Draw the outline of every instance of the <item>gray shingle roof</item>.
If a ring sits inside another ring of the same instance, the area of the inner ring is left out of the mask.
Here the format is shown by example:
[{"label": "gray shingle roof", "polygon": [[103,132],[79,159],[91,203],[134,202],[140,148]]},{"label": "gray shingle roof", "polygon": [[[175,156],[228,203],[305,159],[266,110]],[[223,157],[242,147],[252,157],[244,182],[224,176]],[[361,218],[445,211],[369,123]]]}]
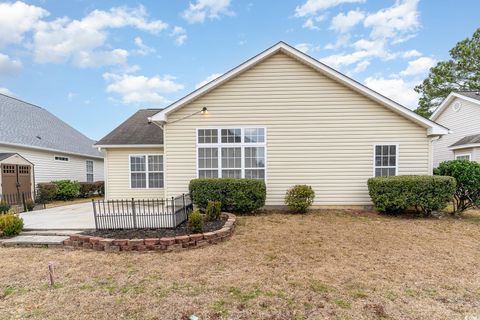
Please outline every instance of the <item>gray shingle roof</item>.
[{"label": "gray shingle roof", "polygon": [[65,153],[96,157],[102,157],[102,154],[92,145],[96,142],[90,139],[55,116],[46,110],[37,106],[6,95],[0,94],[0,143],[14,144],[59,151]]},{"label": "gray shingle roof", "polygon": [[149,123],[148,118],[159,112],[162,109],[143,109],[138,111],[102,139],[95,144],[98,145],[159,145],[163,144],[163,131],[159,126],[154,123]]},{"label": "gray shingle roof", "polygon": [[454,147],[463,145],[476,144],[480,144],[480,134],[478,134],[474,135],[466,136],[453,144],[449,147]]},{"label": "gray shingle roof", "polygon": [[16,154],[14,153],[0,153],[0,161],[1,161],[10,157]]},{"label": "gray shingle roof", "polygon": [[478,91],[463,91],[457,92],[457,93],[462,95],[473,99],[480,100],[480,90]]}]

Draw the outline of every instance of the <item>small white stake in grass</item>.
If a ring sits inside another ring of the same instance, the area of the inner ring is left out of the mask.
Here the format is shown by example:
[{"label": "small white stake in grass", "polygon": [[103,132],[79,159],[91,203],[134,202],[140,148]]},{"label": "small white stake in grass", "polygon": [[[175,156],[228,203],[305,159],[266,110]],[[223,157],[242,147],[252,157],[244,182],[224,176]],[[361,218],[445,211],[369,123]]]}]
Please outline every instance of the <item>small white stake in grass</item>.
[{"label": "small white stake in grass", "polygon": [[50,285],[53,286],[54,286],[54,264],[50,262],[48,265],[49,275]]}]

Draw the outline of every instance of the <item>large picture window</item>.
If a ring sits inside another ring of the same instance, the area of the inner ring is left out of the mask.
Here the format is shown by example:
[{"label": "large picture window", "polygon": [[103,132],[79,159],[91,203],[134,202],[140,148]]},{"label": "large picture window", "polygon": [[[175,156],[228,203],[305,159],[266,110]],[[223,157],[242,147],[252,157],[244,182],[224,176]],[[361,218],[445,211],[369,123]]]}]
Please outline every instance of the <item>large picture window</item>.
[{"label": "large picture window", "polygon": [[398,145],[375,145],[374,148],[375,155],[374,156],[374,176],[393,176],[397,175],[398,167]]},{"label": "large picture window", "polygon": [[265,128],[222,128],[214,129],[210,128],[208,129],[197,129],[197,165],[199,178],[248,178],[265,180],[266,161]]},{"label": "large picture window", "polygon": [[163,155],[130,155],[130,188],[163,188],[164,184],[163,159]]}]

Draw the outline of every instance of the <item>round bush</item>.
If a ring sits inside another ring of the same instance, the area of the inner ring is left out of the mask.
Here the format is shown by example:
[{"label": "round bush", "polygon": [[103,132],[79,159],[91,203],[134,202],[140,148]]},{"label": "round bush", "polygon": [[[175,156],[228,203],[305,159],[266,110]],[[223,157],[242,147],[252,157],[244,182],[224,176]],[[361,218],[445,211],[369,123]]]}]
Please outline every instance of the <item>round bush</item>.
[{"label": "round bush", "polygon": [[60,181],[56,181],[52,182],[57,186],[57,199],[60,200],[71,200],[78,197],[80,193],[80,185],[77,181],[65,180],[58,180]]},{"label": "round bush", "polygon": [[8,214],[0,215],[0,231],[2,231],[5,236],[14,236],[20,234],[20,233],[23,229],[23,219],[21,218],[16,214],[10,213],[6,213]]},{"label": "round bush", "polygon": [[58,188],[56,184],[52,183],[39,183],[37,186],[37,195],[36,202],[44,204],[52,201],[56,199],[57,198]]},{"label": "round bush", "polygon": [[191,213],[188,218],[187,225],[188,223],[188,229],[193,233],[200,233],[203,231],[204,223],[204,219],[202,215],[198,209],[194,209]]},{"label": "round bush", "polygon": [[455,178],[457,185],[453,201],[454,207],[454,213],[461,213],[466,210],[480,205],[480,163],[472,161],[460,160],[454,160],[452,161],[446,161],[441,163],[434,171],[435,175],[448,176]]},{"label": "round bush", "polygon": [[285,198],[285,204],[293,211],[299,213],[305,213],[307,210],[313,203],[315,197],[315,193],[311,186],[305,185],[295,185],[287,191]]},{"label": "round bush", "polygon": [[8,212],[10,210],[11,206],[5,201],[0,201],[0,214],[4,214]]}]

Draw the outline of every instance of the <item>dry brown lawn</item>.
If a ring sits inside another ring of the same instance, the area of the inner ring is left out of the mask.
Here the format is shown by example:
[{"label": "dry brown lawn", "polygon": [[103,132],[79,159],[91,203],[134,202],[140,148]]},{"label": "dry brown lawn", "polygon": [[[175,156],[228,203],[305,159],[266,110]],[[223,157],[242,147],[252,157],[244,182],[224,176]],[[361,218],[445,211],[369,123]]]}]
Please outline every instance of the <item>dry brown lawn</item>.
[{"label": "dry brown lawn", "polygon": [[[480,319],[480,212],[469,214],[465,219],[413,219],[373,216],[358,216],[337,211],[321,211],[302,216],[281,214],[241,217],[236,233],[230,241],[215,246],[177,253],[129,253],[113,254],[89,251],[65,251],[61,249],[0,248],[0,319],[186,319],[193,314],[204,319]],[[50,261],[56,265],[57,283],[53,288],[47,285],[47,266]]]},{"label": "dry brown lawn", "polygon": [[100,200],[104,198],[100,196],[94,196],[96,197],[83,198],[79,198],[71,200],[66,201],[58,200],[47,203],[45,206],[48,210],[48,208],[52,208],[70,205],[75,204],[83,203],[87,202],[91,202],[93,200]]}]

